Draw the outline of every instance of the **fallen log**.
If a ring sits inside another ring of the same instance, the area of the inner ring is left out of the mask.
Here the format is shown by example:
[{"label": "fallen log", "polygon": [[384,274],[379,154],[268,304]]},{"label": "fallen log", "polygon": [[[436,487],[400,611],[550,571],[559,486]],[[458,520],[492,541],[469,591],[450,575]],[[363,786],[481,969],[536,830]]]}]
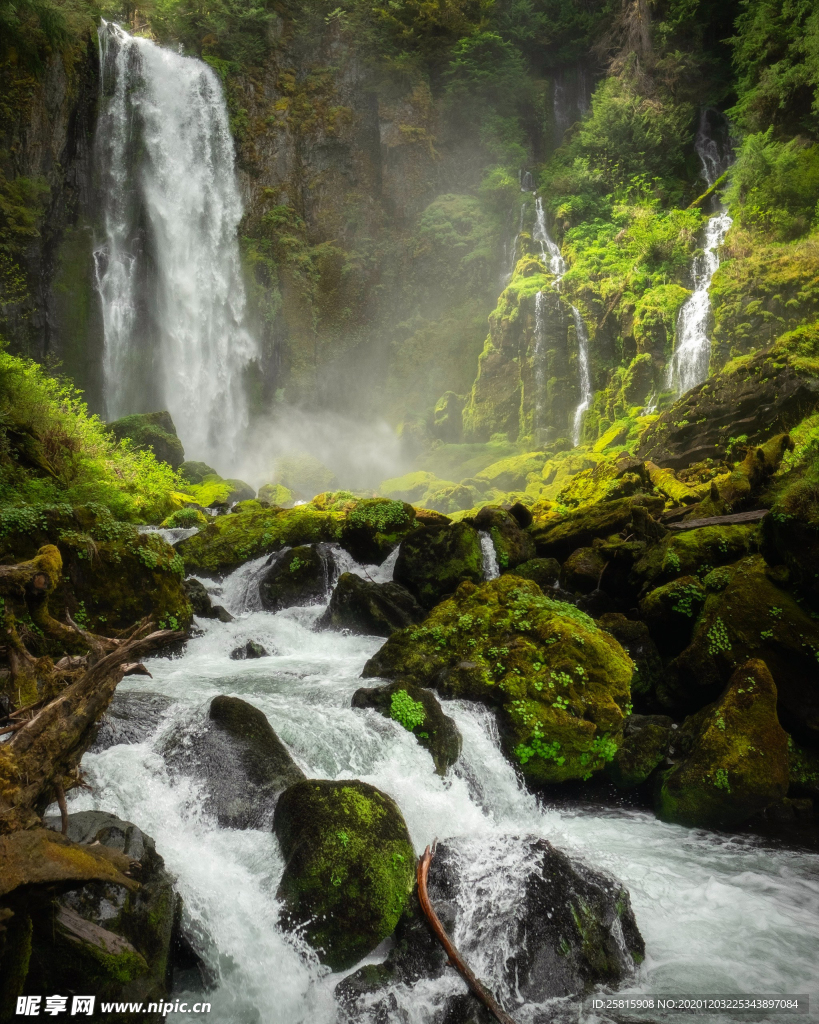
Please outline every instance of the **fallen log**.
[{"label": "fallen log", "polygon": [[728,515],[687,520],[677,523],[666,524],[666,529],[670,531],[684,531],[709,526],[717,526],[749,523],[762,521],[770,510],[762,509]]},{"label": "fallen log", "polygon": [[427,846],[424,853],[419,859],[417,871],[418,894],[421,907],[434,933],[447,954],[450,963],[462,976],[474,994],[500,1024],[515,1024],[514,1020],[503,1010],[492,995],[466,964],[444,929],[430,901],[427,886],[429,867],[434,855],[434,850]]}]

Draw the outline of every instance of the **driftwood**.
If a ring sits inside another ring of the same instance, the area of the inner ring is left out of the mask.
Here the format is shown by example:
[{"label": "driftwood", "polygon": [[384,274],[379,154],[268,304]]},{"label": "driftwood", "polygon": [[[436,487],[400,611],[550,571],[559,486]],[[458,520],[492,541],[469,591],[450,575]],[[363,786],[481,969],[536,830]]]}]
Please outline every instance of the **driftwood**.
[{"label": "driftwood", "polygon": [[702,527],[741,524],[761,521],[769,513],[767,509],[751,511],[722,516],[686,520],[678,523],[671,523],[666,525],[666,529],[676,531],[682,531],[696,529]]},{"label": "driftwood", "polygon": [[417,872],[418,893],[421,907],[433,931],[447,954],[450,964],[459,972],[475,995],[500,1024],[515,1024],[514,1020],[502,1009],[492,995],[466,964],[444,929],[430,901],[427,886],[429,867],[434,855],[434,850],[427,846],[418,863]]}]

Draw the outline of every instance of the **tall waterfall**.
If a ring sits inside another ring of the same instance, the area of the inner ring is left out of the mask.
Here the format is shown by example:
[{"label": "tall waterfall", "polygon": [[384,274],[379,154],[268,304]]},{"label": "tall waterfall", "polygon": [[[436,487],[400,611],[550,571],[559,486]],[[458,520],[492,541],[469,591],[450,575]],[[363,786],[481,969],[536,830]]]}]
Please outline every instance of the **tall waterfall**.
[{"label": "tall waterfall", "polygon": [[[720,203],[717,212],[708,220],[705,230],[702,253],[696,256],[692,264],[693,292],[683,305],[678,316],[676,348],[668,368],[668,386],[681,394],[701,383],[708,375],[710,348],[708,333],[711,309],[709,290],[713,276],[719,266],[719,250],[732,223],[726,207]],[[714,135],[708,110],[703,110],[695,143],[702,167],[702,174],[708,186],[712,186],[727,168],[730,158],[730,147],[721,148]]]},{"label": "tall waterfall", "polygon": [[[576,330],[578,349],[578,371],[581,400],[575,411],[572,427],[573,445],[579,444],[582,430],[583,416],[590,406],[593,396],[589,357],[589,342],[587,330],[578,309],[569,303]],[[546,223],[542,200],[539,196],[536,200],[536,220],[532,238],[540,245],[542,257],[555,277],[554,288],[559,291],[560,282],[567,268],[558,246],[550,237]],[[536,414],[541,397],[543,372],[539,365],[542,359],[538,359],[538,354],[544,350],[544,343],[538,332],[542,335],[543,327],[542,304],[542,293],[538,293],[536,300],[536,366],[535,375],[537,391],[536,402]],[[541,300],[540,307],[537,300]]]},{"label": "tall waterfall", "polygon": [[98,152],[103,180],[105,238],[94,253],[98,291],[101,299],[105,339],[104,369],[107,418],[165,407],[170,411],[189,458],[221,460],[226,467],[235,456],[249,417],[243,382],[244,371],[257,354],[256,343],[245,326],[245,292],[240,270],[237,229],[242,213],[226,106],[217,75],[205,63],[129,35],[121,27],[103,21],[99,30],[102,98],[99,119]]}]

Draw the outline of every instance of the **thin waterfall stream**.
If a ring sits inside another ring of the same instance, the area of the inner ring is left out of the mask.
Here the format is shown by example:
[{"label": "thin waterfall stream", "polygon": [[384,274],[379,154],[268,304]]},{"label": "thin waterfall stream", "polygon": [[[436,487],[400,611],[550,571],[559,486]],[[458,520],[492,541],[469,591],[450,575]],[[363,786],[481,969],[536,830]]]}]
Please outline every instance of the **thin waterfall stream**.
[{"label": "thin waterfall stream", "polygon": [[[545,1006],[522,1002],[505,978],[503,950],[517,943],[513,926],[521,868],[519,836],[541,836],[593,867],[611,872],[629,888],[636,917],[647,944],[647,958],[620,996],[668,992],[806,992],[816,974],[815,953],[819,939],[819,897],[815,856],[747,837],[701,832],[663,823],[647,811],[581,805],[557,810],[527,791],[502,753],[493,713],[474,703],[449,700],[443,704],[463,736],[463,754],[445,778],[436,774],[429,754],[396,721],[350,706],[363,664],[384,643],[381,639],[313,630],[323,606],[292,608],[276,613],[260,612],[249,595],[263,560],[255,560],[210,589],[237,618],[229,624],[206,619],[181,656],[148,659],[153,678],[133,676],[121,683],[120,693],[158,692],[173,699],[149,738],[87,754],[82,764],[92,789],[70,799],[70,810],[102,809],[134,821],[154,837],[184,899],[185,922],[213,977],[210,1015],[169,1014],[168,1021],[218,1020],[222,1024],[374,1024],[378,1021],[435,1024],[447,997],[466,990],[455,972],[411,986],[394,983],[350,1017],[333,995],[341,974],[331,974],[300,939],[279,927],[276,891],[284,864],[272,831],[223,829],[203,808],[199,781],[170,775],[161,751],[173,729],[202,730],[209,701],[219,693],[239,696],[261,710],[309,778],[362,779],[392,796],[404,812],[417,853],[434,839],[451,839],[465,868],[456,941],[474,968],[502,997],[520,1024],[561,1019],[592,1023],[613,1019],[556,1001]],[[232,661],[229,651],[252,638],[273,654],[255,661]],[[386,578],[392,566],[362,567],[336,552],[346,569]],[[190,996],[181,983],[173,998]],[[378,962],[385,953],[380,949],[367,962]],[[697,1016],[710,1024],[722,1018]]]}]

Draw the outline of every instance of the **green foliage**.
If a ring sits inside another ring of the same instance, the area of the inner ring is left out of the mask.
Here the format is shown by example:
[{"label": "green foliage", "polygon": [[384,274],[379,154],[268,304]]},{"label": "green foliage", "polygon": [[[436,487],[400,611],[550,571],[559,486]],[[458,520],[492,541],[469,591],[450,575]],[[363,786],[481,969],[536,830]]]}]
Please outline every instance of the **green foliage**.
[{"label": "green foliage", "polygon": [[513,44],[504,40],[495,32],[480,32],[473,35],[460,39],[454,48],[444,77],[449,95],[454,101],[477,106],[490,104],[499,112],[514,110],[522,93],[530,86],[523,59]]},{"label": "green foliage", "polygon": [[408,514],[402,502],[388,500],[358,505],[349,513],[348,521],[353,527],[357,526],[373,528],[381,533],[388,533],[392,528],[406,524]]},{"label": "green foliage", "polygon": [[408,731],[412,731],[423,724],[426,719],[425,711],[422,703],[414,700],[406,690],[398,690],[392,694],[391,700],[390,717],[397,721]]}]

